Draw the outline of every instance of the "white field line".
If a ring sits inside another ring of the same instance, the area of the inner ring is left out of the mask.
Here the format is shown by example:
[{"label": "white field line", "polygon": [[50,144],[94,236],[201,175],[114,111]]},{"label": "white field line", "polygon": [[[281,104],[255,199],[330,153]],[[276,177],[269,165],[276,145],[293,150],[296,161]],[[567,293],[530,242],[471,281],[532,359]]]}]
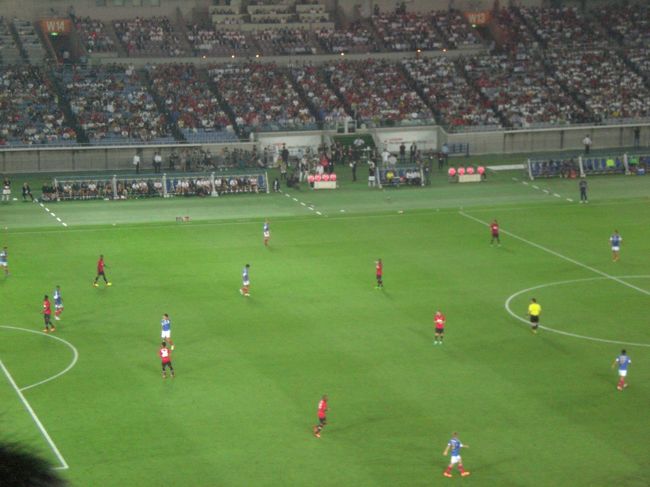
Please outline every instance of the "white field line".
[{"label": "white field line", "polygon": [[39,335],[44,335],[50,338],[58,341],[66,345],[73,353],[73,358],[71,363],[62,371],[48,378],[33,384],[22,387],[20,390],[24,391],[51,381],[65,374],[77,364],[79,354],[75,346],[66,340],[50,334],[45,334],[39,331],[11,326],[0,326],[2,328],[22,331]]},{"label": "white field line", "polygon": [[39,428],[62,465],[54,469],[69,469],[68,465],[47,433],[45,429],[36,416],[33,410],[22,394],[23,391],[33,388],[51,381],[65,374],[76,365],[79,355],[77,349],[70,342],[53,335],[47,335],[41,332],[29,329],[11,326],[3,326],[1,328],[16,330],[22,331],[39,335],[44,335],[50,338],[58,341],[66,345],[73,352],[73,360],[64,370],[48,378],[33,384],[19,388],[6,368],[0,361],[3,371],[18,394],[21,400]]},{"label": "white field line", "polygon": [[[503,233],[534,247],[588,270],[608,279],[615,281],[619,283],[644,294],[650,296],[650,291],[631,284],[618,278],[593,267],[589,266],[569,257],[563,255],[548,248],[507,231],[502,230]],[[460,211],[459,214],[464,217],[486,226],[490,225],[486,222]]]},{"label": "white field line", "polygon": [[532,185],[533,188],[537,190],[540,188],[536,185]]},{"label": "white field line", "polygon": [[0,359],[0,367],[2,370],[26,409],[30,415],[57,458],[60,463],[60,469],[68,469],[69,467],[67,463],[48,433],[32,408],[17,385],[2,361]]},{"label": "white field line", "polygon": [[[504,305],[507,312],[516,319],[528,325],[530,324],[528,320],[512,311],[510,304],[513,299],[522,294],[535,290],[549,287],[559,285],[598,280],[603,279],[608,279],[605,277],[594,277],[554,282],[531,287],[517,292],[508,297]],[[539,328],[558,334],[575,338],[604,343],[634,346],[650,348],[650,344],[645,343],[629,342],[605,339],[567,332],[540,325]],[[649,278],[650,276],[620,276],[623,278]]]},{"label": "white field line", "polygon": [[59,217],[41,202],[40,203],[37,198],[33,202],[39,204],[45,211],[53,217],[65,227],[69,227],[66,223],[62,221],[60,217]]}]

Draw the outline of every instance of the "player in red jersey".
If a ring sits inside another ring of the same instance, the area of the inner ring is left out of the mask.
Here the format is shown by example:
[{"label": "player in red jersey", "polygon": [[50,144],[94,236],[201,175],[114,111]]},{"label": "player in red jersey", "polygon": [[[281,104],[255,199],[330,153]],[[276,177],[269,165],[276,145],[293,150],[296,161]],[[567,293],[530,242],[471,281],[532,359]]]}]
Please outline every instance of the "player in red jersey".
[{"label": "player in red jersey", "polygon": [[108,281],[105,275],[105,270],[104,272],[105,267],[104,258],[101,254],[97,263],[97,275],[94,281],[93,285],[94,287],[98,287],[98,280],[101,276],[105,282],[106,286],[110,286],[113,284],[112,283]]},{"label": "player in red jersey", "polygon": [[376,278],[377,282],[376,289],[382,289],[383,287],[383,264],[381,259],[378,259],[375,264],[376,264]]},{"label": "player in red jersey", "polygon": [[491,246],[492,244],[493,246],[495,239],[499,247],[500,246],[499,227],[498,223],[496,219],[495,218],[491,224],[490,223],[491,237],[492,235],[491,242]]},{"label": "player in red jersey", "polygon": [[49,331],[53,332],[57,330],[51,322],[51,304],[48,295],[44,295],[43,310],[42,312],[44,317],[44,321],[45,327],[43,331],[46,333]]},{"label": "player in red jersey", "polygon": [[438,309],[434,317],[435,330],[434,345],[441,344],[443,343],[444,333],[444,329],[446,321],[445,315]]},{"label": "player in red jersey", "polygon": [[167,375],[166,374],[166,368],[169,368],[172,379],[175,377],[174,369],[172,365],[171,358],[171,351],[167,348],[167,344],[163,341],[160,348],[159,353],[162,363],[162,378],[166,379]]},{"label": "player in red jersey", "polygon": [[328,399],[327,395],[323,395],[318,405],[318,419],[319,423],[313,427],[314,436],[320,439],[320,434],[322,430],[327,423],[326,418],[326,414],[328,410],[328,402],[327,404]]}]

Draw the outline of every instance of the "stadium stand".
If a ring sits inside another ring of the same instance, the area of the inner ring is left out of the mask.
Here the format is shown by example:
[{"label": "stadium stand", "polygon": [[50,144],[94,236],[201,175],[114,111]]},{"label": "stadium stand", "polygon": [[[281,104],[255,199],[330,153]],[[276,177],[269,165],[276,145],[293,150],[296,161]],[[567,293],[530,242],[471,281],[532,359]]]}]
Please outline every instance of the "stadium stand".
[{"label": "stadium stand", "polygon": [[266,29],[253,31],[253,35],[257,44],[259,45],[261,53],[265,55],[307,55],[316,53],[316,47],[312,43],[310,30],[303,28],[294,28],[284,27],[280,28]]},{"label": "stadium stand", "polygon": [[118,65],[106,65],[92,68],[76,67],[64,70],[56,70],[56,76],[60,81],[70,101],[70,107],[91,144],[157,143],[170,143],[174,141],[169,131],[165,117],[159,111],[141,76],[133,67]]},{"label": "stadium stand", "polygon": [[464,63],[464,70],[473,83],[505,119],[510,127],[517,128],[539,127],[589,121],[585,112],[562,88],[554,78],[548,74],[540,58],[520,52],[516,55],[498,54],[485,54],[471,57]]},{"label": "stadium stand", "polygon": [[45,50],[36,32],[33,24],[31,21],[14,18],[13,21],[13,26],[17,34],[24,53],[26,57],[31,63],[38,64],[42,62],[45,58]]},{"label": "stadium stand", "polygon": [[201,79],[195,66],[190,64],[181,65],[153,65],[149,67],[149,75],[155,90],[162,100],[171,118],[171,122],[176,125],[188,142],[218,142],[237,141],[232,124],[227,113],[221,109],[218,98],[206,87],[206,80]]},{"label": "stadium stand", "polygon": [[92,19],[89,17],[77,17],[75,20],[75,27],[79,34],[79,36],[86,52],[90,54],[95,53],[99,53],[116,52],[116,47],[113,38],[109,35],[107,26],[103,21],[96,19]]},{"label": "stadium stand", "polygon": [[39,68],[26,65],[5,66],[0,73],[0,126],[0,145],[17,147],[35,145],[67,145],[76,143],[76,134],[74,130],[66,125],[64,115],[57,105],[57,96],[52,86]]},{"label": "stadium stand", "polygon": [[216,29],[195,23],[187,26],[187,34],[189,42],[192,46],[194,55],[199,56],[216,56],[225,57],[233,55],[240,56],[251,56],[254,52],[253,46],[248,34],[239,30]]},{"label": "stadium stand", "polygon": [[490,104],[482,98],[476,89],[469,84],[454,61],[445,57],[406,60],[402,62],[404,67],[416,84],[420,92],[436,113],[441,123],[453,130],[459,130],[471,128],[490,129],[501,128],[501,123]]},{"label": "stadium stand", "polygon": [[8,23],[4,17],[0,17],[0,62],[5,65],[19,64],[22,60],[20,50],[13,37]]},{"label": "stadium stand", "polygon": [[218,90],[235,113],[237,125],[248,130],[312,129],[316,128],[315,118],[292,85],[288,73],[274,64],[265,64],[249,62],[245,64],[230,64],[210,66],[209,73]]},{"label": "stadium stand", "polygon": [[360,21],[354,21],[348,25],[347,29],[343,30],[338,30],[327,27],[322,27],[316,31],[316,35],[322,48],[327,52],[336,54],[343,53],[355,53],[378,52],[381,50],[381,44],[373,35],[371,31]]},{"label": "stadium stand", "polygon": [[439,50],[447,46],[440,32],[435,28],[431,15],[421,15],[417,13],[380,13],[372,16],[372,23],[379,37],[388,51],[413,51],[417,49],[430,50]]},{"label": "stadium stand", "polygon": [[434,118],[431,111],[417,94],[414,88],[396,64],[383,60],[370,60],[355,62],[340,62],[326,65],[325,69],[332,84],[351,109],[358,121],[370,125],[376,126],[386,123],[391,125],[400,124],[419,124],[429,122]]},{"label": "stadium stand", "polygon": [[308,99],[317,111],[317,120],[327,122],[334,122],[348,117],[344,104],[333,90],[328,85],[323,71],[316,66],[291,67],[291,73],[297,83],[302,89]]},{"label": "stadium stand", "polygon": [[185,46],[181,39],[181,34],[177,32],[169,18],[159,16],[150,18],[141,18],[118,20],[113,23],[117,36],[130,56],[171,57],[176,57],[190,54],[185,50]]}]

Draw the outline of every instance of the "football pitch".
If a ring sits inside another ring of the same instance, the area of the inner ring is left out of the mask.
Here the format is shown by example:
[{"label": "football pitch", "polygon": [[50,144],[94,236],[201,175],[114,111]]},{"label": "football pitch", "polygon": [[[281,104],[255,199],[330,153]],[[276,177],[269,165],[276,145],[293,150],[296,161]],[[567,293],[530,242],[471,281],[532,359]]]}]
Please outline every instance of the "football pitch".
[{"label": "football pitch", "polygon": [[[578,205],[576,180],[522,181],[520,173],[499,173],[480,184],[450,184],[438,174],[429,188],[373,190],[342,173],[340,190],[314,193],[306,189],[277,194],[155,200],[67,202],[45,205],[17,202],[0,206],[1,246],[8,245],[11,276],[0,276],[0,438],[20,442],[47,458],[74,487],[146,487],[163,484],[188,487],[333,486],[341,487],[458,485],[489,486],[645,486],[650,485],[650,326],[650,178],[617,176],[589,178],[590,204]],[[164,312],[171,316],[176,378],[163,380],[159,371],[160,319]],[[66,308],[54,334],[42,334],[41,302],[59,284]],[[442,477],[449,458],[441,455],[454,430],[469,447],[461,452],[470,477]],[[629,388],[619,393],[611,363],[623,347],[631,357]],[[318,400],[329,395],[328,424],[319,440],[313,436]],[[542,305],[541,332],[533,336],[527,323],[526,309],[533,296]],[[444,345],[434,347],[432,316],[439,307],[448,317]],[[112,287],[92,287],[98,255],[103,253]],[[608,239],[616,228],[623,238],[620,262],[612,262]],[[250,263],[251,297],[239,295],[242,267]],[[491,246],[487,224],[496,218],[501,226],[501,246]],[[375,290],[374,262],[382,258],[385,289]],[[262,245],[262,224],[267,217],[271,227],[270,246]],[[191,216],[189,223],[176,223],[176,216]]]}]

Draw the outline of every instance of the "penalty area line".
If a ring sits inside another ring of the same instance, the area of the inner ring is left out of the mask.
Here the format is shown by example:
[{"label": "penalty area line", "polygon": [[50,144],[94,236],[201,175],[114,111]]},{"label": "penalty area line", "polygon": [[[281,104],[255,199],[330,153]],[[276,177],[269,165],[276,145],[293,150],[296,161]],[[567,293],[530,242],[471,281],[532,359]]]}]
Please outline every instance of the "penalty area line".
[{"label": "penalty area line", "polygon": [[[606,278],[628,287],[648,296],[650,296],[650,291],[644,289],[622,280],[605,272],[566,256],[555,251],[505,230],[501,230],[501,232],[509,236],[557,257],[595,273]],[[489,226],[489,223],[474,217],[462,211],[458,211],[460,215],[481,224],[485,226]]]},{"label": "penalty area line", "polygon": [[0,361],[0,365],[5,375],[34,422],[54,453],[61,465],[54,468],[64,470],[70,468],[54,442],[43,425],[20,389],[17,385],[12,376],[1,360]]}]

